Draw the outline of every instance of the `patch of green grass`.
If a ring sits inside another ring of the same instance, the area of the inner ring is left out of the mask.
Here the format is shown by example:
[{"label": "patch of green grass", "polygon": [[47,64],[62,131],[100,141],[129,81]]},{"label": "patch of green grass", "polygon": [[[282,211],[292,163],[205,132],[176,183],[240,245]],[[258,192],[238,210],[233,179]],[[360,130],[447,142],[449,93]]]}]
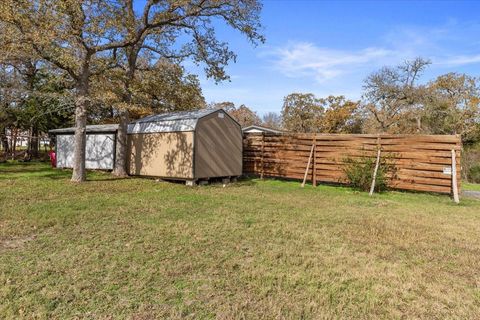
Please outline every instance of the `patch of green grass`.
[{"label": "patch of green grass", "polygon": [[466,182],[462,182],[462,188],[463,190],[476,191],[480,191],[480,184],[470,183]]},{"label": "patch of green grass", "polygon": [[300,183],[274,180],[244,180],[226,187],[218,185],[190,188],[183,185],[137,178],[115,179],[109,173],[89,172],[87,183],[77,184],[69,182],[71,171],[50,169],[46,163],[7,163],[0,166],[0,319],[36,318],[193,318],[198,319],[223,318],[307,318],[476,318],[480,313],[479,286],[480,226],[480,201],[466,198],[457,206],[446,196],[419,193],[391,192],[369,196],[346,187],[321,186],[300,188]]}]

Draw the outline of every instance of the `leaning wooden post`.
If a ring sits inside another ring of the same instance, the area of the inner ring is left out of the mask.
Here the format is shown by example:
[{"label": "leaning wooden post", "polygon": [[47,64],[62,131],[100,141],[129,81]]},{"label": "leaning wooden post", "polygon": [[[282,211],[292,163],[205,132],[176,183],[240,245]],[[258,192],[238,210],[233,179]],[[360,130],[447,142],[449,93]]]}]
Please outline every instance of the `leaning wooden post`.
[{"label": "leaning wooden post", "polygon": [[380,137],[378,137],[377,140],[377,155],[376,162],[372,179],[371,187],[370,190],[369,195],[372,196],[373,194],[376,182],[376,179],[380,161],[381,148],[380,143]]},{"label": "leaning wooden post", "polygon": [[317,148],[316,147],[316,134],[314,134],[313,143],[313,162],[312,175],[313,175],[312,180],[312,184],[315,188],[317,186],[316,173],[316,153]]},{"label": "leaning wooden post", "polygon": [[312,145],[307,165],[305,172],[303,181],[301,185],[302,189],[304,187],[307,179],[308,174],[308,170],[309,170],[312,157],[315,145],[313,143]]},{"label": "leaning wooden post", "polygon": [[457,182],[456,162],[456,153],[454,149],[452,149],[451,152],[451,157],[452,165],[451,163],[452,173],[452,188],[453,198],[455,203],[459,203],[459,198]]},{"label": "leaning wooden post", "polygon": [[261,171],[260,178],[263,179],[264,177],[264,152],[265,136],[263,131],[262,134],[261,151]]}]

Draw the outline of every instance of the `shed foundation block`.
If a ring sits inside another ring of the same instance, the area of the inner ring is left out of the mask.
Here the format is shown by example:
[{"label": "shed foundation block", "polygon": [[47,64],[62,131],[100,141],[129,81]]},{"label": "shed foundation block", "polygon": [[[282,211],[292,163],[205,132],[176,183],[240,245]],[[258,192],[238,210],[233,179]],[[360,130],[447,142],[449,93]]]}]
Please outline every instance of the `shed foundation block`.
[{"label": "shed foundation block", "polygon": [[194,180],[186,180],[185,183],[186,186],[192,187],[196,185],[196,181]]}]

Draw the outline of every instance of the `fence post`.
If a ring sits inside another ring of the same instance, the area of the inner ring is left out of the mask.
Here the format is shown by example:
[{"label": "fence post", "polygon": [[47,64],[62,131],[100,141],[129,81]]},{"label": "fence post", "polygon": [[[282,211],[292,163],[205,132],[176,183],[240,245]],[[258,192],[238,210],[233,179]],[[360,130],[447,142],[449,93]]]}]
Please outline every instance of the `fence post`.
[{"label": "fence post", "polygon": [[371,187],[370,190],[369,195],[372,196],[373,194],[376,182],[376,178],[379,166],[381,150],[380,136],[378,136],[377,139],[377,155],[376,162],[372,179]]},{"label": "fence post", "polygon": [[262,136],[261,153],[261,171],[260,178],[263,179],[264,177],[264,149],[265,137],[264,132],[262,132]]},{"label": "fence post", "polygon": [[309,156],[307,166],[305,172],[303,181],[301,185],[302,189],[304,187],[307,179],[308,173],[308,171],[310,167],[310,165],[312,158],[314,150],[314,145],[312,144],[311,150]]},{"label": "fence post", "polygon": [[312,184],[315,188],[317,186],[316,173],[317,173],[316,170],[316,133],[314,133],[313,144],[313,162],[312,175],[313,175],[312,180]]},{"label": "fence post", "polygon": [[452,149],[451,152],[451,159],[452,163],[451,167],[452,173],[452,188],[453,198],[455,203],[459,203],[459,198],[457,182],[456,165],[456,153],[454,149]]}]

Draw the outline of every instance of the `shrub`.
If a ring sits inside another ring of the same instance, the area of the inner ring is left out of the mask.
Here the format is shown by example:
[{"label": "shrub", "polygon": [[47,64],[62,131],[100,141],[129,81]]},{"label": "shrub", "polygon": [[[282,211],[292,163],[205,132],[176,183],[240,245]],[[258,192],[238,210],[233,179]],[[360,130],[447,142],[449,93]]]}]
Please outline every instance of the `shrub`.
[{"label": "shrub", "polygon": [[461,168],[462,170],[462,178],[469,182],[476,183],[480,183],[480,144],[465,146],[463,151],[461,160],[462,164]]},{"label": "shrub", "polygon": [[[371,186],[374,171],[376,162],[376,158],[368,157],[360,157],[358,158],[347,158],[343,161],[345,165],[343,170],[351,186],[362,191],[369,191]],[[387,175],[389,172],[393,172],[393,166],[388,163],[388,159],[384,157],[380,161],[375,183],[375,189],[378,193],[387,189]]]},{"label": "shrub", "polygon": [[480,165],[476,165],[471,167],[470,167],[467,178],[469,182],[476,183],[480,183]]}]

